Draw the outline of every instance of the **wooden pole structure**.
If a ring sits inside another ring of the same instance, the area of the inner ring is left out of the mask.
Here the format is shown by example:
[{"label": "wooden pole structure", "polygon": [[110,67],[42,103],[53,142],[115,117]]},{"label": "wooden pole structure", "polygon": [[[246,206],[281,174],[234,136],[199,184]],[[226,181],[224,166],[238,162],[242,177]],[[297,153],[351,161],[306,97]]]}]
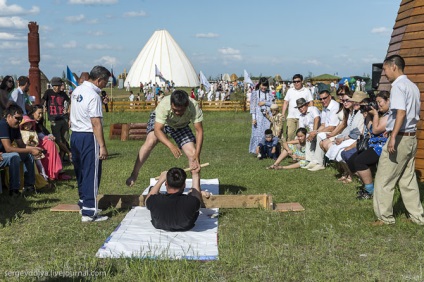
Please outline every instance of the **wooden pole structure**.
[{"label": "wooden pole structure", "polygon": [[39,32],[38,34],[39,27],[36,22],[29,22],[28,26],[29,30],[28,37],[28,58],[30,63],[29,76],[30,85],[29,92],[30,95],[35,97],[35,103],[39,105],[41,98],[41,82],[39,65],[40,59]]}]

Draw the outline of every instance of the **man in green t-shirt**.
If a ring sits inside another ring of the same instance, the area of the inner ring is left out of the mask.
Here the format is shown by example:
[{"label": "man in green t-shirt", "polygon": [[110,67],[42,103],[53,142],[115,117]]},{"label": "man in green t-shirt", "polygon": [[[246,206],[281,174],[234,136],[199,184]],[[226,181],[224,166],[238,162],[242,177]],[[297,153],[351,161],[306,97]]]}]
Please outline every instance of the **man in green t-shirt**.
[{"label": "man in green t-shirt", "polygon": [[[199,160],[203,141],[203,128],[202,124],[203,118],[203,114],[198,104],[195,100],[190,98],[186,92],[182,90],[176,90],[169,96],[164,97],[155,110],[150,114],[150,118],[148,122],[147,133],[147,137],[145,143],[141,146],[130,177],[126,181],[127,186],[133,186],[138,176],[139,171],[144,163],[147,159],[152,151],[159,141],[169,148],[176,159],[182,156],[181,150],[185,153],[188,159],[191,170],[197,173],[200,171],[200,164]],[[194,136],[189,126],[192,121],[197,136]],[[169,140],[166,134],[169,134],[175,140],[176,145]]]}]

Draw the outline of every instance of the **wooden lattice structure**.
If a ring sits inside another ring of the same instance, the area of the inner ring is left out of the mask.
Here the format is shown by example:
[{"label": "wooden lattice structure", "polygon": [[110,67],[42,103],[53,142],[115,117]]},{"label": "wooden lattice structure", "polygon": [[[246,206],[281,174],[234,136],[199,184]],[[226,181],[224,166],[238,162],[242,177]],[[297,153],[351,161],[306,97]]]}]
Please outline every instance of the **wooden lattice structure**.
[{"label": "wooden lattice structure", "polygon": [[[405,73],[411,81],[417,84],[421,93],[421,112],[420,117],[421,121],[418,125],[418,151],[416,157],[416,170],[419,181],[424,181],[424,122],[424,93],[424,0],[402,0],[393,30],[387,53],[387,56],[398,54],[404,58],[406,64]],[[379,90],[390,90],[390,84],[383,72],[379,85]]]}]

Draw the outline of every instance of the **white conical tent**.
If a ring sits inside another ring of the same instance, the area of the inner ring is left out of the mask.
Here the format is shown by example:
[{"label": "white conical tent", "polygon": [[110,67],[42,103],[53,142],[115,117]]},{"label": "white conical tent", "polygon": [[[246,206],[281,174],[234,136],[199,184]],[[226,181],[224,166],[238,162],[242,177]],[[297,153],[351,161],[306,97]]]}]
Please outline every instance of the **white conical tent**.
[{"label": "white conical tent", "polygon": [[166,80],[173,81],[176,86],[194,87],[199,85],[199,79],[191,63],[183,51],[169,33],[165,30],[158,30],[153,34],[139,54],[132,66],[128,74],[124,85],[130,84],[131,87],[138,87],[141,81],[143,84],[151,81],[163,84],[159,77],[155,77],[155,64],[156,66]]}]

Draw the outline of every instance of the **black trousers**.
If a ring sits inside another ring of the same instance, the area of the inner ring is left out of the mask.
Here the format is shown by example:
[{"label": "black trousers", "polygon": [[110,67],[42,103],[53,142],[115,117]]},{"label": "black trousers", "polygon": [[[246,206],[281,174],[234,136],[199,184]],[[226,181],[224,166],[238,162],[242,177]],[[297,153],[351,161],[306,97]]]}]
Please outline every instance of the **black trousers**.
[{"label": "black trousers", "polygon": [[362,171],[367,170],[370,166],[378,163],[379,157],[377,153],[375,152],[373,148],[368,148],[368,149],[362,152],[357,152],[352,155],[346,162],[349,168],[352,172]]}]

